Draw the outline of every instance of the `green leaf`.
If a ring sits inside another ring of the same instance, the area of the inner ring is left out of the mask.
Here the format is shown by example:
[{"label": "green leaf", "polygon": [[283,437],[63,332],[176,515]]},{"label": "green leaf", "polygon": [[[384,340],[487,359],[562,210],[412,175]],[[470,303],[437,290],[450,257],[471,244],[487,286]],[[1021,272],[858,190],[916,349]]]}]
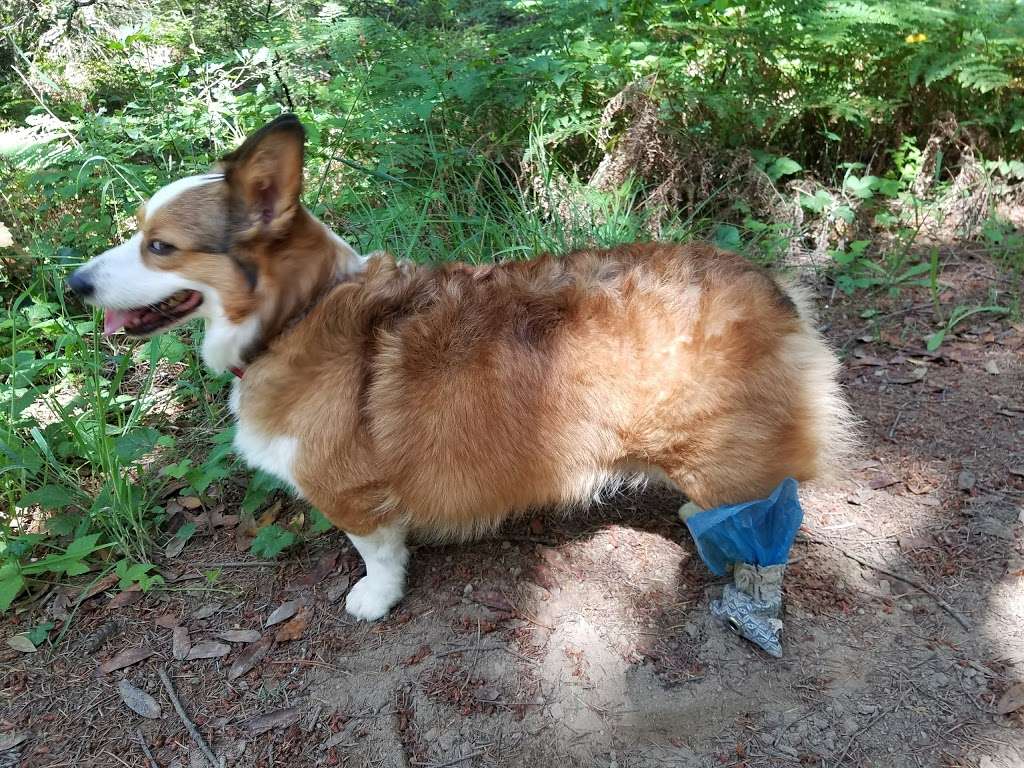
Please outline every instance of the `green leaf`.
[{"label": "green leaf", "polygon": [[44,509],[61,510],[73,503],[75,496],[74,492],[62,486],[54,485],[45,485],[25,495],[17,502],[16,506],[22,508],[37,505]]},{"label": "green leaf", "polygon": [[154,428],[138,428],[117,438],[114,443],[114,452],[123,463],[130,463],[150,452],[155,446],[161,434]]},{"label": "green leaf", "polygon": [[33,562],[25,564],[22,568],[24,574],[37,574],[49,572],[56,574],[79,575],[88,571],[90,567],[84,561],[87,556],[104,547],[96,546],[100,534],[89,534],[75,539],[68,547],[64,553],[49,555]]},{"label": "green leaf", "polygon": [[739,231],[736,227],[729,225],[718,225],[715,229],[712,238],[712,240],[717,247],[727,250],[736,251],[740,249],[742,245],[741,239]]},{"label": "green leaf", "polygon": [[7,540],[5,553],[8,557],[17,559],[24,557],[33,551],[37,545],[44,541],[46,537],[43,534],[34,533],[30,534],[22,534]]},{"label": "green leaf", "polygon": [[947,331],[944,329],[933,333],[926,337],[926,349],[929,351],[935,351],[942,344]]},{"label": "green leaf", "polygon": [[50,631],[54,626],[54,622],[45,622],[35,626],[32,630],[30,630],[27,634],[28,639],[37,647],[43,643],[47,638]]},{"label": "green leaf", "polygon": [[837,250],[830,250],[828,253],[837,264],[841,266],[846,266],[854,262],[857,258],[857,253]]},{"label": "green leaf", "polygon": [[186,475],[192,468],[192,462],[190,458],[185,458],[174,464],[167,465],[161,469],[160,474],[168,476],[175,479],[180,479]]},{"label": "green leaf", "polygon": [[256,471],[253,476],[247,488],[242,503],[242,512],[251,514],[262,507],[272,492],[286,487],[281,481],[267,473]]},{"label": "green leaf", "polygon": [[25,582],[20,572],[16,571],[13,573],[9,573],[0,579],[0,613],[5,612],[10,606],[24,586]]},{"label": "green leaf", "polygon": [[78,527],[82,524],[83,516],[78,513],[64,513],[51,516],[45,522],[47,531],[60,536],[69,536],[73,535]]},{"label": "green leaf", "polygon": [[844,182],[844,187],[850,190],[853,194],[862,199],[869,199],[874,196],[873,188],[879,181],[877,177],[870,175],[860,178],[852,174],[847,176]]},{"label": "green leaf", "polygon": [[833,216],[844,221],[848,224],[854,223],[855,215],[854,211],[848,205],[843,205],[837,207],[833,212]]},{"label": "green leaf", "polygon": [[776,159],[767,167],[766,172],[773,182],[778,181],[781,177],[799,172],[803,169],[800,164],[788,157],[783,156]]},{"label": "green leaf", "polygon": [[156,337],[148,342],[145,359],[157,361],[163,359],[173,364],[182,362],[189,356],[189,349],[174,333],[167,333]]},{"label": "green leaf", "polygon": [[261,557],[275,558],[284,550],[295,543],[297,538],[295,534],[282,528],[275,524],[271,524],[261,528],[251,544],[250,550],[252,554]]},{"label": "green leaf", "polygon": [[310,533],[313,535],[321,535],[334,529],[335,527],[317,508],[311,508],[311,518]]},{"label": "green leaf", "polygon": [[175,533],[175,538],[180,540],[187,541],[193,536],[197,529],[196,523],[188,522],[180,526]]},{"label": "green leaf", "polygon": [[799,200],[801,206],[815,213],[819,213],[832,207],[834,200],[830,194],[822,189],[818,189],[812,197],[801,192]]},{"label": "green leaf", "polygon": [[91,534],[74,539],[65,551],[65,556],[80,558],[87,556],[97,549],[97,542],[99,538],[99,534]]}]

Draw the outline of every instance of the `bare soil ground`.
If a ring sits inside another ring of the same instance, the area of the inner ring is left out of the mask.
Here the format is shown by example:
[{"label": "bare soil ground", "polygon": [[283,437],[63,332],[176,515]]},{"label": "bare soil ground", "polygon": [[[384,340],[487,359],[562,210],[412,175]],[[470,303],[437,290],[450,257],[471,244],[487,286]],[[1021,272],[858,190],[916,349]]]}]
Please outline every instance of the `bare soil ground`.
[{"label": "bare soil ground", "polygon": [[[905,293],[864,318],[865,301],[821,296],[827,332],[846,360],[843,377],[864,428],[864,454],[842,484],[801,490],[806,519],[786,580],[785,657],[771,659],[728,632],[709,616],[708,603],[723,587],[704,567],[675,511],[683,499],[661,490],[620,497],[570,520],[553,515],[522,519],[491,540],[464,546],[421,546],[414,552],[408,597],[387,620],[368,626],[344,615],[343,592],[360,574],[360,562],[340,535],[328,535],[287,561],[263,566],[236,552],[229,529],[215,527],[167,565],[168,585],[136,600],[102,592],[83,602],[58,648],[30,655],[0,646],[0,766],[202,766],[210,764],[184,727],[157,674],[164,665],[181,704],[218,759],[231,766],[644,766],[968,766],[1002,768],[1024,765],[1024,711],[998,714],[1000,699],[1024,674],[1024,327],[982,316],[930,355],[921,346],[933,311],[926,293]],[[950,278],[958,286],[943,301],[982,297],[997,278],[989,264],[966,257]],[[162,716],[147,720],[126,709],[118,690],[121,679],[153,695]],[[54,612],[59,590],[0,630],[5,637]],[[100,666],[133,647],[153,654],[106,675]],[[193,648],[223,656],[178,661],[172,652],[175,630],[184,651],[184,631]],[[306,601],[293,618],[268,628],[265,621],[283,602]],[[251,630],[261,643],[226,642],[218,635],[225,630]],[[252,668],[231,679],[231,669],[256,653]],[[219,566],[218,580],[203,575]]]}]

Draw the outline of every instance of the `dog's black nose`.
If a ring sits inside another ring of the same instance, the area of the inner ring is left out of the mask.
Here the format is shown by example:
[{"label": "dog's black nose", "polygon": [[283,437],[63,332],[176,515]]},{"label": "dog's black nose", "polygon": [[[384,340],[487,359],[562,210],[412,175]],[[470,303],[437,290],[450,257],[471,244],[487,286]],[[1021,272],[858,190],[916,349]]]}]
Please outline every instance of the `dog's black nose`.
[{"label": "dog's black nose", "polygon": [[87,276],[82,269],[77,269],[67,280],[67,285],[74,293],[81,297],[86,298],[90,297],[94,292],[95,286]]}]

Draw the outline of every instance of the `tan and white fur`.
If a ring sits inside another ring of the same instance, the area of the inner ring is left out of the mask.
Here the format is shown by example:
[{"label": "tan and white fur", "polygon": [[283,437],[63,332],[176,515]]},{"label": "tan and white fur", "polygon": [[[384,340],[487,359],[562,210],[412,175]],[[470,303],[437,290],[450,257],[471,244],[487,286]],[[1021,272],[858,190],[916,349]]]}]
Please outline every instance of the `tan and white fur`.
[{"label": "tan and white fur", "polygon": [[527,508],[584,506],[607,482],[636,473],[674,484],[701,508],[764,497],[787,475],[803,481],[828,474],[849,445],[848,412],[835,380],[837,361],[810,323],[803,299],[742,258],[702,245],[640,244],[504,264],[415,266],[381,253],[364,259],[301,205],[303,132],[296,118],[285,115],[257,132],[209,174],[183,179],[159,191],[138,213],[139,233],[78,269],[68,283],[91,303],[107,308],[107,330],[149,335],[198,316],[207,322],[201,355],[210,369],[240,371],[229,403],[237,419],[236,447],[249,463],[284,480],[347,534],[366,563],[366,574],[349,592],[346,609],[359,619],[380,619],[399,601],[404,592],[408,534],[461,539],[481,534]]}]

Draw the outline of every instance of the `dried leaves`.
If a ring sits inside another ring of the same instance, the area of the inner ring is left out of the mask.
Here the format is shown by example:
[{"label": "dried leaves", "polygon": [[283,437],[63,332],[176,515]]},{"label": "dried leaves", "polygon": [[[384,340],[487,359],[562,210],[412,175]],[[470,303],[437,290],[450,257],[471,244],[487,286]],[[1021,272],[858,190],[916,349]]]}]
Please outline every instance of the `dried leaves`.
[{"label": "dried leaves", "polygon": [[248,673],[269,651],[273,644],[273,639],[267,636],[242,651],[229,668],[227,675],[229,681],[234,680]]},{"label": "dried leaves", "polygon": [[160,706],[152,696],[125,680],[121,680],[118,684],[118,692],[123,702],[129,709],[143,717],[151,719],[156,719],[162,717],[162,711]]},{"label": "dried leaves", "polygon": [[311,605],[304,603],[299,608],[295,616],[289,621],[278,629],[275,636],[276,642],[285,642],[300,639],[307,627],[312,616],[313,610]]},{"label": "dried leaves", "polygon": [[268,618],[265,624],[268,628],[291,618],[295,615],[301,606],[305,604],[305,600],[300,599],[287,601],[274,610]]},{"label": "dried leaves", "polygon": [[231,649],[228,644],[211,641],[205,641],[192,646],[186,657],[186,660],[192,660],[216,658],[221,658],[227,655]]},{"label": "dried leaves", "polygon": [[7,637],[7,645],[13,649],[23,653],[35,653],[37,649],[35,645],[29,638],[26,632]]},{"label": "dried leaves", "polygon": [[193,613],[192,618],[195,620],[201,620],[209,618],[223,608],[223,603],[211,603],[200,607]]},{"label": "dried leaves", "polygon": [[251,718],[245,722],[246,728],[254,735],[258,735],[273,729],[286,727],[296,723],[301,715],[301,709],[297,707],[289,707]]},{"label": "dried leaves", "polygon": [[155,651],[147,646],[125,649],[107,661],[100,665],[97,669],[97,676],[105,675],[138,663],[154,655]]},{"label": "dried leaves", "polygon": [[1006,715],[1024,707],[1024,683],[1017,683],[1009,688],[1003,695],[998,702],[996,706],[996,710],[999,714]]},{"label": "dried leaves", "polygon": [[183,660],[187,658],[191,649],[191,642],[189,632],[187,628],[183,626],[174,626],[172,634],[172,654],[174,659],[179,660]]},{"label": "dried leaves", "polygon": [[248,643],[257,642],[261,636],[259,632],[255,630],[226,630],[216,633],[216,637],[231,643]]}]

